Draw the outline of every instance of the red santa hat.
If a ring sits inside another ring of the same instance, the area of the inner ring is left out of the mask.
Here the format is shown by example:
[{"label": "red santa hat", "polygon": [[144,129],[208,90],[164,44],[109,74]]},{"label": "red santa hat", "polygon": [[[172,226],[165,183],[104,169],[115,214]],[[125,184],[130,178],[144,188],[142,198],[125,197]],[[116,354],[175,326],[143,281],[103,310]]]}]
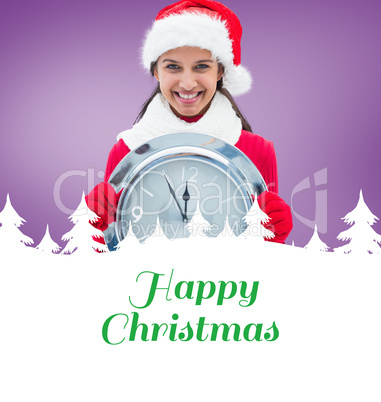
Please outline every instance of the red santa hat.
[{"label": "red santa hat", "polygon": [[142,51],[142,62],[145,69],[150,70],[152,62],[156,62],[160,55],[169,50],[185,46],[199,47],[210,51],[213,57],[224,66],[223,86],[233,95],[239,95],[249,91],[252,81],[249,71],[241,65],[241,46],[242,28],[238,17],[228,8],[219,2],[210,0],[200,0],[194,1],[182,0],[162,9],[157,16],[152,26],[147,33]]}]

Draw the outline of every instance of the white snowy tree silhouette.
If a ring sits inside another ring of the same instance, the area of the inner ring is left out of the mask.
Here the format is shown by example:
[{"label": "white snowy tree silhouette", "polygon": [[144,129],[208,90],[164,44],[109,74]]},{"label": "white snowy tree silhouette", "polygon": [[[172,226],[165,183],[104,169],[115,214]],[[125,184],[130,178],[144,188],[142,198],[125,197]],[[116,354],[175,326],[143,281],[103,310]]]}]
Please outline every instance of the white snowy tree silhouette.
[{"label": "white snowy tree silhouette", "polygon": [[211,228],[211,226],[209,222],[204,218],[202,214],[199,206],[199,202],[197,200],[197,204],[195,212],[191,220],[187,223],[186,228],[192,237],[207,237],[207,233]]},{"label": "white snowy tree silhouette", "polygon": [[378,254],[380,251],[380,246],[376,243],[381,243],[381,235],[377,234],[371,226],[379,219],[368,209],[363,197],[362,190],[360,190],[359,200],[355,208],[343,218],[344,222],[352,226],[348,229],[340,233],[337,237],[338,240],[346,241],[351,240],[348,244],[334,249],[335,252],[351,253],[356,254],[369,254],[367,253]]},{"label": "white snowy tree silhouette", "polygon": [[132,224],[130,224],[129,227],[128,231],[126,235],[123,240],[122,240],[116,245],[115,250],[121,251],[122,252],[127,251],[129,252],[136,247],[140,246],[141,244],[137,237],[135,235],[132,229]]},{"label": "white snowy tree silhouette", "polygon": [[320,251],[327,252],[329,248],[320,238],[318,234],[317,227],[316,223],[315,225],[314,232],[310,240],[304,248],[309,250],[312,251]]},{"label": "white snowy tree silhouette", "polygon": [[19,228],[26,221],[19,216],[13,207],[11,203],[9,194],[7,194],[6,203],[4,209],[0,213],[0,221],[1,225],[0,230],[0,246],[4,247],[8,250],[19,249],[26,246],[34,243],[32,239],[21,232]]},{"label": "white snowy tree silhouette", "polygon": [[62,240],[68,241],[64,249],[62,250],[61,254],[69,254],[75,252],[78,254],[92,254],[97,249],[102,252],[107,252],[108,250],[107,246],[96,241],[92,237],[99,238],[104,237],[103,232],[100,230],[95,228],[91,223],[95,223],[99,218],[94,212],[89,209],[86,203],[84,194],[83,192],[81,201],[75,212],[69,217],[74,226],[71,230],[62,236]]},{"label": "white snowy tree silhouette", "polygon": [[240,236],[247,238],[249,237],[264,240],[265,238],[269,239],[275,236],[273,232],[265,228],[261,223],[267,223],[270,219],[267,214],[262,211],[258,203],[257,196],[255,195],[254,201],[243,221],[248,225],[244,232]]},{"label": "white snowy tree silhouette", "polygon": [[156,241],[160,241],[164,240],[167,241],[168,239],[163,230],[161,226],[159,217],[157,217],[155,228],[151,235],[148,237],[147,238],[145,242]]},{"label": "white snowy tree silhouette", "polygon": [[229,217],[227,214],[225,218],[223,230],[221,232],[218,237],[221,238],[236,238],[236,237],[232,228],[229,222]]},{"label": "white snowy tree silhouette", "polygon": [[58,244],[53,241],[50,235],[49,230],[49,226],[47,225],[45,234],[43,238],[40,243],[36,246],[36,249],[40,250],[41,252],[48,253],[54,253],[58,252],[61,248]]}]

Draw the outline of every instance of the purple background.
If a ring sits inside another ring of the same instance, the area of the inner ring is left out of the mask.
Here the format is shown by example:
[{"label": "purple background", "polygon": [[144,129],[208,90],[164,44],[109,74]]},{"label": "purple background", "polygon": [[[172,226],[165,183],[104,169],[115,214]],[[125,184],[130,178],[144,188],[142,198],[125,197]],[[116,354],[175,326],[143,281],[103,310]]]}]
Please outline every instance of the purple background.
[{"label": "purple background", "polygon": [[[62,245],[61,236],[73,227],[67,216],[77,207],[83,190],[86,194],[99,180],[106,164],[108,154],[119,132],[131,127],[142,105],[153,89],[155,82],[141,67],[139,56],[144,34],[159,10],[170,2],[158,0],[132,3],[124,0],[93,1],[75,0],[54,3],[50,0],[2,2],[0,21],[1,68],[0,83],[0,184],[0,211],[4,206],[7,192],[17,212],[27,221],[21,230],[38,244],[43,236],[48,223],[53,240]],[[225,0],[225,4],[237,14],[243,26],[242,63],[252,72],[255,82],[252,92],[235,99],[251,124],[254,132],[274,142],[278,161],[280,194],[289,204],[294,187],[308,176],[313,184],[314,173],[327,168],[328,183],[319,187],[328,193],[328,231],[319,235],[331,248],[342,244],[336,238],[339,232],[349,227],[340,219],[355,207],[361,187],[367,204],[374,214],[381,218],[380,180],[381,176],[379,157],[381,117],[380,109],[381,69],[380,39],[381,4],[376,1],[263,0],[252,2],[244,0]],[[315,191],[313,187],[294,196],[293,207],[299,214],[313,221],[315,212]],[[287,241],[303,247],[312,236],[312,229],[295,218],[293,231]],[[68,171],[76,171],[61,186],[59,206],[54,197],[54,185]],[[381,222],[373,227],[381,234]]]}]

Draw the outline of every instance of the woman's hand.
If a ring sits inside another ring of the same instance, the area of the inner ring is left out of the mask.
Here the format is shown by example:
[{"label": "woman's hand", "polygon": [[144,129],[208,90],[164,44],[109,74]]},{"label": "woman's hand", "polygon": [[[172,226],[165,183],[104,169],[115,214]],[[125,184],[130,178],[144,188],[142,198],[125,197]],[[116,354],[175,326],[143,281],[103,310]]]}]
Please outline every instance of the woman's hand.
[{"label": "woman's hand", "polygon": [[271,230],[276,236],[268,241],[271,241],[281,243],[285,243],[286,239],[293,227],[291,209],[281,197],[277,194],[270,191],[266,191],[261,193],[258,197],[258,203],[263,212],[267,214],[270,219],[267,223],[263,224],[264,228]]},{"label": "woman's hand", "polygon": [[118,196],[112,186],[109,183],[103,182],[95,186],[93,190],[85,197],[86,202],[89,208],[90,209],[99,216],[100,219],[93,224],[94,227],[103,231],[107,229],[108,225],[115,220],[118,200]]}]

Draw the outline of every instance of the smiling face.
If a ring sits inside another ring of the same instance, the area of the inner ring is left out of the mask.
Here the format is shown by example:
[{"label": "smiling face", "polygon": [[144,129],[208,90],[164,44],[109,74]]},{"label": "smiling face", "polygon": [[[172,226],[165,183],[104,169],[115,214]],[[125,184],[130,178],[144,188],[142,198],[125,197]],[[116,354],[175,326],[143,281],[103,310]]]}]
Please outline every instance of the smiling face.
[{"label": "smiling face", "polygon": [[210,51],[196,47],[183,47],[170,50],[159,57],[154,74],[160,84],[160,88],[163,95],[169,103],[173,112],[178,116],[185,116],[190,117],[201,114],[206,112],[214,95],[216,90],[217,82],[221,77],[223,72],[218,63],[213,59]]}]

